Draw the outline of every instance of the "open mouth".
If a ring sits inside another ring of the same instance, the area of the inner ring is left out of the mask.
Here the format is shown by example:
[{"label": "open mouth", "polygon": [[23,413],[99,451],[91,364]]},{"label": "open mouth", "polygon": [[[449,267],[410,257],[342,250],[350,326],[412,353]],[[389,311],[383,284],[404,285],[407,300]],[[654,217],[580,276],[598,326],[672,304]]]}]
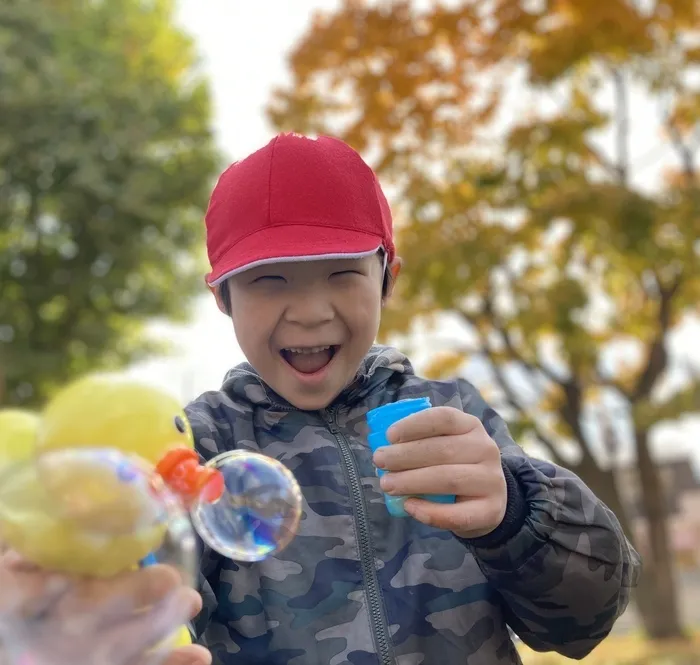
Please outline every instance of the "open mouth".
[{"label": "open mouth", "polygon": [[334,358],[340,347],[339,345],[325,345],[327,346],[304,347],[297,347],[285,348],[280,351],[280,354],[287,364],[299,373],[311,375],[321,371],[327,367]]}]

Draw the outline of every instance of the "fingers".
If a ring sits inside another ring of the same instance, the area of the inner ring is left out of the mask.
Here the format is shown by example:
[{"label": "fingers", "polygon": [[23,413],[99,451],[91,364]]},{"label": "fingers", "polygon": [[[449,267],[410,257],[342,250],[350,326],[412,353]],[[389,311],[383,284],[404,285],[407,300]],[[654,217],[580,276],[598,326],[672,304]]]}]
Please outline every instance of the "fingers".
[{"label": "fingers", "polygon": [[188,621],[193,619],[197,617],[202,610],[203,604],[202,597],[199,592],[193,589],[187,588],[188,594],[189,592],[191,598],[190,607],[190,613],[187,617]]},{"label": "fingers", "polygon": [[38,570],[18,559],[11,561],[3,560],[0,566],[0,616],[13,616],[17,618],[28,619],[41,615],[67,592],[70,587],[70,581],[64,577]]},{"label": "fingers", "polygon": [[156,565],[134,571],[126,572],[110,579],[86,579],[75,583],[69,592],[64,595],[57,604],[54,610],[56,617],[91,617],[94,627],[111,623],[120,617],[141,611],[161,601],[182,584],[181,576],[175,568],[163,565]]},{"label": "fingers", "polygon": [[16,551],[6,548],[0,557],[0,561],[2,562],[2,566],[13,570],[34,571],[40,570],[39,566],[31,562],[26,559]]},{"label": "fingers", "polygon": [[180,587],[146,611],[135,615],[131,618],[103,632],[99,639],[99,644],[95,645],[95,656],[92,662],[129,662],[146,657],[147,652],[157,647],[187,621],[193,612],[198,594],[191,589]]},{"label": "fingers", "polygon": [[494,470],[484,465],[452,465],[434,466],[387,474],[380,479],[380,488],[388,494],[401,496],[410,495],[435,494],[450,494],[460,496],[481,497],[493,492],[494,482],[504,482],[500,467]]},{"label": "fingers", "polygon": [[[22,596],[22,603],[30,603],[46,595],[53,600],[56,595],[66,595],[59,609],[69,612],[93,609],[98,605],[118,598],[127,601],[130,607],[136,610],[144,608],[157,602],[182,583],[181,574],[172,566],[158,565],[123,573],[115,577],[107,579],[86,578],[78,580],[55,574],[42,570],[13,551],[9,551],[0,558],[0,585],[6,593],[0,594],[0,612],[5,608],[5,603],[14,596]],[[8,591],[17,588],[17,593],[13,594]]]},{"label": "fingers", "polygon": [[433,466],[456,464],[473,464],[482,462],[485,454],[484,447],[465,443],[463,436],[446,436],[385,446],[376,451],[373,457],[374,462],[379,468],[394,472]]},{"label": "fingers", "polygon": [[4,557],[0,561],[0,619],[14,630],[13,639],[29,644],[39,653],[51,653],[51,661],[61,665],[82,660],[86,662],[143,665],[166,662],[170,665],[211,665],[211,656],[205,648],[192,646],[166,653],[167,638],[201,611],[202,599],[195,590],[184,585],[180,574],[175,568],[162,565],[153,566],[107,579],[71,579],[59,577],[39,570],[16,557],[10,560]]},{"label": "fingers", "polygon": [[387,432],[387,439],[392,443],[398,443],[428,439],[440,436],[445,436],[465,434],[475,429],[483,426],[478,418],[451,407],[435,407],[409,416],[391,426]]},{"label": "fingers", "polygon": [[505,505],[489,499],[470,499],[459,501],[454,504],[439,504],[416,498],[411,498],[406,500],[404,505],[406,512],[417,520],[431,527],[452,531],[465,537],[475,538],[488,534],[501,523],[505,514]]},{"label": "fingers", "polygon": [[[160,602],[180,586],[184,589],[179,571],[170,566],[158,565],[122,574],[110,579],[72,579],[45,572],[9,553],[2,560],[0,567],[0,616],[12,616],[16,619],[28,619],[36,617],[50,610],[52,619],[69,621],[75,625],[75,630],[93,630],[140,612]],[[186,621],[196,615],[201,609],[201,597],[193,590],[188,590],[188,596],[193,614],[187,616]]]}]

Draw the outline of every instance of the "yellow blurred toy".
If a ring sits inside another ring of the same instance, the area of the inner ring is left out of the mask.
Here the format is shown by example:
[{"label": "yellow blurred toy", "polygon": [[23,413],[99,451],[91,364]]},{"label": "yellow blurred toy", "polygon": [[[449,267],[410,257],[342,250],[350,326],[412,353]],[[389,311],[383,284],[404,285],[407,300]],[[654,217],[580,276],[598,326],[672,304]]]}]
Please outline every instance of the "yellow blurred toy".
[{"label": "yellow blurred toy", "polygon": [[[163,544],[172,515],[187,520],[185,509],[193,500],[216,501],[223,491],[223,480],[215,469],[202,467],[195,452],[190,426],[178,403],[165,393],[127,378],[99,375],[78,380],[59,392],[40,415],[17,409],[0,410],[0,540],[43,568],[70,574],[99,577],[108,576],[155,561],[151,554]],[[184,626],[173,640],[176,646],[190,643],[189,631]]]},{"label": "yellow blurred toy", "polygon": [[4,467],[31,459],[34,453],[34,443],[36,439],[40,421],[38,414],[27,410],[12,408],[0,410],[0,473]]},{"label": "yellow blurred toy", "polygon": [[[190,517],[204,542],[222,555],[241,561],[259,561],[285,547],[296,534],[302,510],[302,493],[292,473],[279,461],[252,451],[232,449],[222,453],[202,466],[196,453],[190,425],[177,400],[160,390],[119,375],[93,375],[77,380],[58,392],[39,415],[17,409],[0,411],[0,540],[44,569],[85,577],[109,577],[128,570],[158,562],[160,554],[177,558],[185,572],[194,574],[195,539]],[[178,645],[190,643],[189,632],[184,627],[173,642]]]},{"label": "yellow blurred toy", "polygon": [[42,567],[72,574],[101,577],[111,576],[130,567],[160,546],[166,531],[161,508],[169,493],[176,495],[186,507],[203,493],[205,500],[215,501],[223,490],[223,480],[216,470],[202,467],[195,452],[191,430],[184,413],[175,399],[159,390],[119,376],[97,375],[78,380],[59,392],[32,426],[36,433],[31,454],[27,452],[30,426],[25,416],[24,436],[15,436],[21,418],[9,411],[2,418],[16,424],[0,434],[0,460],[4,458],[15,465],[5,470],[0,488],[0,531],[5,542]]}]

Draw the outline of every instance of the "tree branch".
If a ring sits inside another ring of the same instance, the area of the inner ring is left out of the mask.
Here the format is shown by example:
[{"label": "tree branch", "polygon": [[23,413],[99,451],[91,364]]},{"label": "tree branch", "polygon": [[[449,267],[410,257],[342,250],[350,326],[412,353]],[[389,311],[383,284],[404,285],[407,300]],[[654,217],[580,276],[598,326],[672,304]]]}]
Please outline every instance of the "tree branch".
[{"label": "tree branch", "polygon": [[633,414],[635,426],[639,429],[646,430],[664,421],[674,421],[686,415],[695,414],[700,410],[700,380],[695,379],[685,387],[677,392],[663,403],[657,404],[644,400],[635,405]]},{"label": "tree branch", "polygon": [[666,368],[668,363],[668,353],[666,347],[666,338],[670,328],[672,312],[672,301],[682,282],[682,274],[679,274],[670,286],[664,287],[657,274],[656,279],[659,291],[659,307],[657,317],[657,333],[649,348],[645,367],[640,376],[629,397],[631,403],[634,404],[648,398],[657,380]]},{"label": "tree branch", "polygon": [[606,409],[601,409],[596,416],[601,434],[602,442],[610,464],[610,470],[615,471],[621,446],[620,441],[611,421],[610,415]]},{"label": "tree branch", "polygon": [[556,372],[546,366],[541,362],[529,360],[518,350],[511,335],[506,326],[495,310],[493,298],[490,292],[485,295],[484,314],[490,321],[497,332],[504,346],[513,359],[515,360],[528,370],[531,374],[540,374],[557,385],[563,386],[564,382],[563,378],[558,376]]},{"label": "tree branch", "polygon": [[678,152],[688,185],[690,185],[695,181],[696,175],[696,171],[694,161],[694,156],[692,148],[684,142],[681,132],[669,117],[665,123],[672,143]]},{"label": "tree branch", "polygon": [[583,403],[583,398],[580,380],[572,370],[572,377],[564,383],[562,387],[565,397],[563,404],[557,410],[558,414],[567,425],[571,431],[574,438],[579,445],[582,457],[582,463],[591,466],[596,466],[595,460],[589,447],[587,439],[581,426],[581,422]]},{"label": "tree branch", "polygon": [[[567,466],[567,463],[558,451],[555,440],[551,437],[537,424],[536,419],[522,402],[506,376],[495,352],[484,338],[478,331],[475,318],[467,312],[461,312],[462,317],[470,324],[479,340],[480,346],[478,352],[488,360],[493,370],[496,380],[504,395],[507,403],[524,419],[528,421],[535,436],[551,456],[553,462],[561,466]],[[534,371],[538,371],[538,367],[519,360],[520,354],[516,361]],[[588,451],[584,450],[582,454],[585,458]]]},{"label": "tree branch", "polygon": [[624,399],[629,399],[629,394],[627,390],[612,377],[603,373],[600,369],[595,368],[596,382],[603,387],[612,389],[618,392]]},{"label": "tree branch", "polygon": [[582,392],[579,378],[575,374],[573,368],[570,368],[570,377],[566,379],[558,376],[555,372],[547,368],[541,363],[532,363],[527,361],[517,349],[506,327],[500,320],[493,306],[492,294],[488,293],[485,299],[485,312],[500,335],[505,346],[513,358],[532,371],[538,371],[560,388],[566,397],[563,403],[557,410],[558,414],[568,426],[581,449],[582,458],[587,462],[592,462],[593,458],[587,444],[586,438],[581,426],[582,402]]},{"label": "tree branch", "polygon": [[613,177],[618,174],[617,167],[599,150],[591,144],[586,144],[586,149],[591,157],[592,156],[601,168]]},{"label": "tree branch", "polygon": [[[586,463],[594,463],[594,459],[581,426],[582,398],[580,382],[574,374],[568,379],[561,378],[553,371],[539,363],[528,361],[517,348],[505,325],[499,318],[495,310],[491,296],[487,293],[483,313],[497,332],[512,360],[527,370],[534,377],[539,373],[556,385],[564,393],[564,402],[557,410],[558,415],[568,426],[574,438],[579,445],[582,459]],[[507,386],[494,351],[485,340],[479,336],[482,340],[482,346],[492,365],[499,382],[507,395]],[[464,311],[459,311],[463,318],[478,332],[477,320],[472,315]],[[511,400],[514,408],[518,409],[517,399]]]},{"label": "tree branch", "polygon": [[628,183],[630,162],[629,157],[629,108],[627,90],[623,73],[619,68],[613,68],[611,71],[615,93],[616,103],[616,133],[617,163],[615,167],[617,174],[618,183],[625,188]]},{"label": "tree branch", "polygon": [[555,441],[537,424],[536,420],[517,396],[515,391],[508,380],[503,369],[495,357],[493,352],[482,339],[482,352],[489,360],[498,383],[505,396],[507,402],[520,416],[531,424],[532,431],[540,442],[547,450],[555,463],[561,466],[566,466],[565,461],[557,449]]}]

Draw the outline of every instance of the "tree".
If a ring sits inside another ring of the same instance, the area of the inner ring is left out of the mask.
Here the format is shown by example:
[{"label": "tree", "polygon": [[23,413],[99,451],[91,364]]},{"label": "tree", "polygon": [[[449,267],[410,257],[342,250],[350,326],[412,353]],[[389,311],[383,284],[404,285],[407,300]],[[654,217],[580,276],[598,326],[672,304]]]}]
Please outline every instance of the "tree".
[{"label": "tree", "polygon": [[0,373],[5,389],[0,391],[0,403],[34,405],[41,402],[59,383],[93,368],[116,368],[160,348],[144,334],[146,323],[154,317],[183,321],[203,269],[194,249],[200,244],[202,211],[219,159],[212,142],[210,99],[207,84],[197,70],[192,41],[174,24],[171,0],[4,0],[0,5],[0,304]]},{"label": "tree", "polygon": [[[650,533],[637,601],[647,633],[653,638],[682,637],[662,487],[649,444],[656,424],[698,410],[700,385],[691,371],[680,390],[663,393],[664,381],[688,359],[675,358],[669,339],[687,317],[697,314],[700,301],[700,191],[695,153],[700,135],[700,94],[691,76],[700,64],[696,40],[700,9],[692,0],[611,0],[471,1],[419,10],[409,1],[376,4],[347,0],[335,14],[318,15],[290,55],[291,82],[274,93],[268,113],[278,129],[338,134],[369,157],[391,189],[399,222],[398,240],[406,264],[393,305],[386,313],[383,334],[409,333],[417,320],[436,331],[459,325],[460,335],[435,358],[436,374],[459,371],[469,359],[484,358],[517,438],[537,443],[553,459],[579,473],[618,516],[630,537],[632,532],[603,440],[627,443],[634,454]],[[640,187],[637,169],[648,165],[631,158],[632,94],[658,110],[659,141],[677,160],[652,186]],[[611,150],[599,137],[611,135]]]}]

